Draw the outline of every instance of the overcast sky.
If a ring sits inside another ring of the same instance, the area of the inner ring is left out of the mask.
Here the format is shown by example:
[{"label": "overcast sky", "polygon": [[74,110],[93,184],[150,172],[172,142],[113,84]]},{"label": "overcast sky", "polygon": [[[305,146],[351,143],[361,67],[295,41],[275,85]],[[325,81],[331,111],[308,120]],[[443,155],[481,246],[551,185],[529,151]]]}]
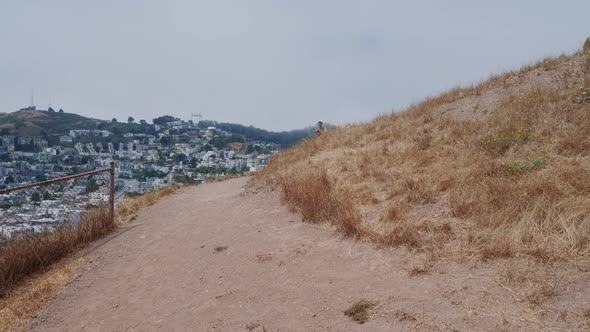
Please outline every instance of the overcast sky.
[{"label": "overcast sky", "polygon": [[413,102],[455,86],[476,82],[495,72],[516,68],[547,56],[576,51],[590,34],[590,1],[501,0],[491,1],[457,0],[453,1],[289,0],[262,1],[256,0],[165,0],[106,0],[94,1],[72,0],[0,0],[0,112],[10,112],[28,105],[33,88],[36,107],[46,109],[50,100],[54,108],[97,118],[126,120],[128,116],[149,121],[156,116],[168,114],[189,120],[191,112],[203,114],[206,119],[241,123],[273,130],[294,129],[314,124],[318,120],[337,124],[366,121],[379,114],[400,109]]}]

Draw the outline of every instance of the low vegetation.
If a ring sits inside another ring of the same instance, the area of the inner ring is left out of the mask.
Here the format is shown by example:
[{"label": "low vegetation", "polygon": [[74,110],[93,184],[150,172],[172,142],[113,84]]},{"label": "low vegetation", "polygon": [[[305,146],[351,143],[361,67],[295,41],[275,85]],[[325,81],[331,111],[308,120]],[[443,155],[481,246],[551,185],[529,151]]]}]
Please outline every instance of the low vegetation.
[{"label": "low vegetation", "polygon": [[0,296],[4,296],[8,290],[25,277],[46,267],[72,252],[80,246],[108,233],[115,227],[109,223],[109,210],[105,208],[90,209],[78,224],[63,226],[52,232],[30,234],[16,240],[10,241],[0,246]]},{"label": "low vegetation", "polygon": [[214,251],[218,253],[221,252],[222,252],[228,249],[228,246],[216,246],[215,248],[214,246]]},{"label": "low vegetation", "polygon": [[374,304],[366,299],[361,299],[348,309],[344,313],[344,314],[360,324],[363,324],[367,322],[369,318],[369,311],[373,308]]},{"label": "low vegetation", "polygon": [[28,318],[50,300],[51,296],[56,288],[65,284],[74,274],[76,267],[84,262],[84,258],[71,256],[78,250],[94,240],[109,233],[118,226],[126,224],[136,219],[138,211],[155,203],[161,198],[179,190],[180,186],[169,186],[161,189],[125,199],[117,204],[115,213],[116,217],[115,225],[109,224],[109,211],[105,208],[98,208],[90,209],[83,219],[75,225],[59,227],[55,232],[31,234],[20,239],[8,242],[0,246],[0,331],[9,331],[25,323]]}]

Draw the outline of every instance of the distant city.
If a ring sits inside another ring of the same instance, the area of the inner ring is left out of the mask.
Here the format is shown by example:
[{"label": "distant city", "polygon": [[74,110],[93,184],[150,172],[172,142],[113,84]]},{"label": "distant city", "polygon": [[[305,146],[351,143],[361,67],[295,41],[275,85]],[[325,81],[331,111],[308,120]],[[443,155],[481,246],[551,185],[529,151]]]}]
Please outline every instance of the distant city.
[{"label": "distant city", "polygon": [[[115,118],[111,120],[106,129],[70,128],[67,133],[49,135],[44,129],[41,136],[13,133],[9,130],[19,126],[0,122],[0,190],[108,167],[115,162],[117,198],[159,189],[167,185],[199,182],[207,179],[256,172],[264,168],[272,155],[282,147],[276,143],[248,139],[245,135],[228,132],[202,121],[183,120],[169,116],[161,116],[148,125],[145,120],[138,123],[130,116],[122,126]],[[92,206],[108,201],[108,192],[98,192],[80,184],[73,183],[65,188],[53,189],[48,197],[26,197],[17,191],[0,196],[0,237],[8,238],[15,234],[30,231],[42,231],[63,221],[77,221],[88,206]],[[26,107],[17,112],[20,118],[27,118],[27,112],[36,116],[46,116],[64,111],[38,110],[34,107]]]}]

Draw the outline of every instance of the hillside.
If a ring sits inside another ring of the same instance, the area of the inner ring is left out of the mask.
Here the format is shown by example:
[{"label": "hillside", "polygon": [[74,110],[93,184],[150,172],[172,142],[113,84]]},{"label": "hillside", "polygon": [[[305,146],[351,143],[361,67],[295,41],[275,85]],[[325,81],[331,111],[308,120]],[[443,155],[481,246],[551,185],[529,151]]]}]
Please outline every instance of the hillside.
[{"label": "hillside", "polygon": [[250,126],[246,126],[239,124],[218,122],[205,120],[198,123],[202,127],[207,127],[212,126],[231,133],[243,135],[251,140],[269,142],[285,146],[291,146],[314,133],[315,128],[310,127],[302,129],[278,132],[274,132]]},{"label": "hillside", "polygon": [[[13,135],[29,137],[37,136],[56,139],[57,135],[67,135],[71,129],[96,129],[107,130],[117,135],[128,133],[141,133],[156,134],[152,125],[146,124],[116,122],[89,118],[71,113],[37,111],[19,111],[11,113],[0,113],[0,135]],[[275,132],[253,127],[230,123],[222,123],[207,120],[199,122],[201,127],[215,126],[224,131],[243,136],[248,140],[279,144],[283,146],[290,146],[313,134],[313,128],[279,132]],[[170,121],[179,120],[171,116],[162,117]]]},{"label": "hillside", "polygon": [[44,133],[48,135],[62,135],[68,133],[70,129],[94,129],[100,124],[106,121],[87,118],[76,114],[55,112],[39,111],[18,111],[11,113],[0,113],[0,129],[3,133],[21,136],[43,136]]},{"label": "hillside", "polygon": [[435,261],[442,259],[510,259],[516,262],[501,274],[508,284],[527,285],[527,298],[532,304],[541,303],[556,294],[563,284],[549,279],[544,267],[566,264],[568,271],[590,271],[590,124],[590,104],[583,102],[590,88],[590,51],[581,51],[572,55],[544,60],[516,71],[500,74],[474,86],[455,89],[411,106],[403,112],[380,116],[370,123],[348,126],[327,131],[325,135],[308,140],[276,156],[260,178],[282,191],[284,201],[293,209],[301,211],[307,221],[328,223],[347,236],[366,239],[381,246],[404,246]]}]

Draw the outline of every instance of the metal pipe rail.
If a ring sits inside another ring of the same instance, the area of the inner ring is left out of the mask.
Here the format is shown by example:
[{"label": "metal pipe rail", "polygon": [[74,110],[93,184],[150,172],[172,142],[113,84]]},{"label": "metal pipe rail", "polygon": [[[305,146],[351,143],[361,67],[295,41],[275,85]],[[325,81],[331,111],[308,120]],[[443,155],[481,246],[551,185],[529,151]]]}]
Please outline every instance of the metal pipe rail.
[{"label": "metal pipe rail", "polygon": [[109,182],[109,199],[110,221],[111,224],[114,224],[115,215],[114,211],[115,199],[115,165],[112,161],[109,168],[104,168],[68,176],[30,184],[0,190],[0,195],[4,195],[18,191],[25,190],[38,187],[42,187],[61,182],[63,182],[89,176],[104,173],[109,173],[110,177]]}]

